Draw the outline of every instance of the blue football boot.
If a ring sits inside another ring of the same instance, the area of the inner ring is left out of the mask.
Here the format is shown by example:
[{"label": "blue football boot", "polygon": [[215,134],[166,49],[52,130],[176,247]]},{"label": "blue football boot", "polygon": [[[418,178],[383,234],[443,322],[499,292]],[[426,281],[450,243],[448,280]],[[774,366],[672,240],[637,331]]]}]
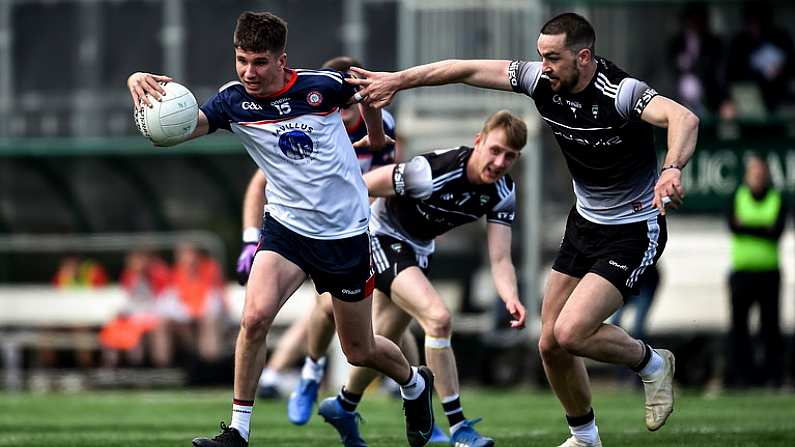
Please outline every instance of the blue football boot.
[{"label": "blue football boot", "polygon": [[360,436],[358,425],[361,418],[358,412],[349,412],[344,410],[339,403],[336,397],[331,397],[322,401],[319,406],[319,413],[324,419],[324,420],[335,428],[339,434],[342,442],[345,447],[367,447],[367,443]]},{"label": "blue football boot", "polygon": [[435,424],[434,425],[433,429],[429,443],[432,444],[448,444],[450,441],[450,439],[442,428]]},{"label": "blue football boot", "polygon": [[450,444],[459,447],[491,447],[495,445],[495,443],[493,439],[484,436],[472,427],[477,423],[481,421],[481,417],[473,420],[465,420],[462,424],[450,437]]},{"label": "blue football boot", "polygon": [[303,425],[307,423],[311,416],[315,402],[317,399],[319,387],[319,382],[309,379],[302,378],[299,383],[297,388],[290,396],[288,403],[288,418],[290,422],[296,425]]}]

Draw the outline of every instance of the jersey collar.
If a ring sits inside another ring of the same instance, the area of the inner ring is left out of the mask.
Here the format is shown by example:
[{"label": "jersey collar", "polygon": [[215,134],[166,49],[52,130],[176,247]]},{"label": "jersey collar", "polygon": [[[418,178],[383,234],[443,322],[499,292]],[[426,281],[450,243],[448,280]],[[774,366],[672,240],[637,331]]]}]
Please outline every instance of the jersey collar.
[{"label": "jersey collar", "polygon": [[287,82],[283,87],[283,88],[276,92],[272,94],[262,98],[261,99],[265,100],[280,96],[282,95],[291,89],[297,81],[298,75],[296,71],[291,69],[285,68],[285,72],[289,73],[290,77]]}]

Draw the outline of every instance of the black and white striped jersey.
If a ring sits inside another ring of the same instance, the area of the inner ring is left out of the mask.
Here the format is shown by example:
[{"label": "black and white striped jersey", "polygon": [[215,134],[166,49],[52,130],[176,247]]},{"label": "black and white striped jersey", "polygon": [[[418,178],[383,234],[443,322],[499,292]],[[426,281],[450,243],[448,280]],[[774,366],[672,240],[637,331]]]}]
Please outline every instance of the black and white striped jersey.
[{"label": "black and white striped jersey", "polygon": [[621,224],[643,221],[657,214],[658,210],[652,207],[653,189],[658,177],[652,125],[641,120],[640,115],[657,92],[644,82],[631,77],[608,60],[596,56],[597,70],[589,85],[582,91],[575,94],[553,91],[548,78],[542,74],[541,62],[512,61],[508,71],[509,80],[515,92],[526,94],[532,98],[543,120],[550,126],[562,151],[573,179],[577,210],[586,219],[599,224]]},{"label": "black and white striped jersey", "polygon": [[407,162],[396,164],[392,174],[396,196],[378,199],[371,205],[370,233],[386,235],[408,242],[419,255],[430,255],[434,249],[433,239],[451,229],[478,220],[484,214],[489,222],[511,225],[515,217],[515,184],[508,174],[492,184],[471,184],[467,178],[466,165],[474,149],[463,145],[462,147],[418,155]]}]

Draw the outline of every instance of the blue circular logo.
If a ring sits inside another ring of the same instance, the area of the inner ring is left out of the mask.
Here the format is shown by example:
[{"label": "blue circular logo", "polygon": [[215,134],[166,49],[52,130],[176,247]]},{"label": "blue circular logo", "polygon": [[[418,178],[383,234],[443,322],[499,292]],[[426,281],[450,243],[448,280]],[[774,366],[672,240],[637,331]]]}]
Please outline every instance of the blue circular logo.
[{"label": "blue circular logo", "polygon": [[313,152],[313,143],[311,138],[304,132],[297,130],[292,130],[281,135],[278,144],[282,152],[289,158],[295,160],[300,160],[310,157]]}]

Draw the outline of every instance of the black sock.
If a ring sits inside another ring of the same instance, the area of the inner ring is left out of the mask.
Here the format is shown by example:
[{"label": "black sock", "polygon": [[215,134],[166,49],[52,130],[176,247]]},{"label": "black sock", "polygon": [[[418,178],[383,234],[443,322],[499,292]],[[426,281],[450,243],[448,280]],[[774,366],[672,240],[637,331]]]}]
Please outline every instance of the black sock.
[{"label": "black sock", "polygon": [[647,365],[650,360],[652,351],[651,347],[647,344],[643,343],[644,349],[644,354],[642,360],[635,366],[631,368],[635,373],[639,372]]},{"label": "black sock", "polygon": [[442,404],[445,414],[447,417],[449,425],[451,428],[460,422],[465,420],[465,418],[459,397],[457,397],[453,400],[448,402],[443,402]]},{"label": "black sock", "polygon": [[346,411],[350,412],[354,412],[359,404],[363,394],[357,394],[347,391],[343,386],[337,396],[337,400],[342,408]]},{"label": "black sock", "polygon": [[586,424],[594,420],[595,415],[592,407],[587,414],[582,416],[577,416],[573,417],[566,415],[567,424],[571,427],[578,427]]}]

